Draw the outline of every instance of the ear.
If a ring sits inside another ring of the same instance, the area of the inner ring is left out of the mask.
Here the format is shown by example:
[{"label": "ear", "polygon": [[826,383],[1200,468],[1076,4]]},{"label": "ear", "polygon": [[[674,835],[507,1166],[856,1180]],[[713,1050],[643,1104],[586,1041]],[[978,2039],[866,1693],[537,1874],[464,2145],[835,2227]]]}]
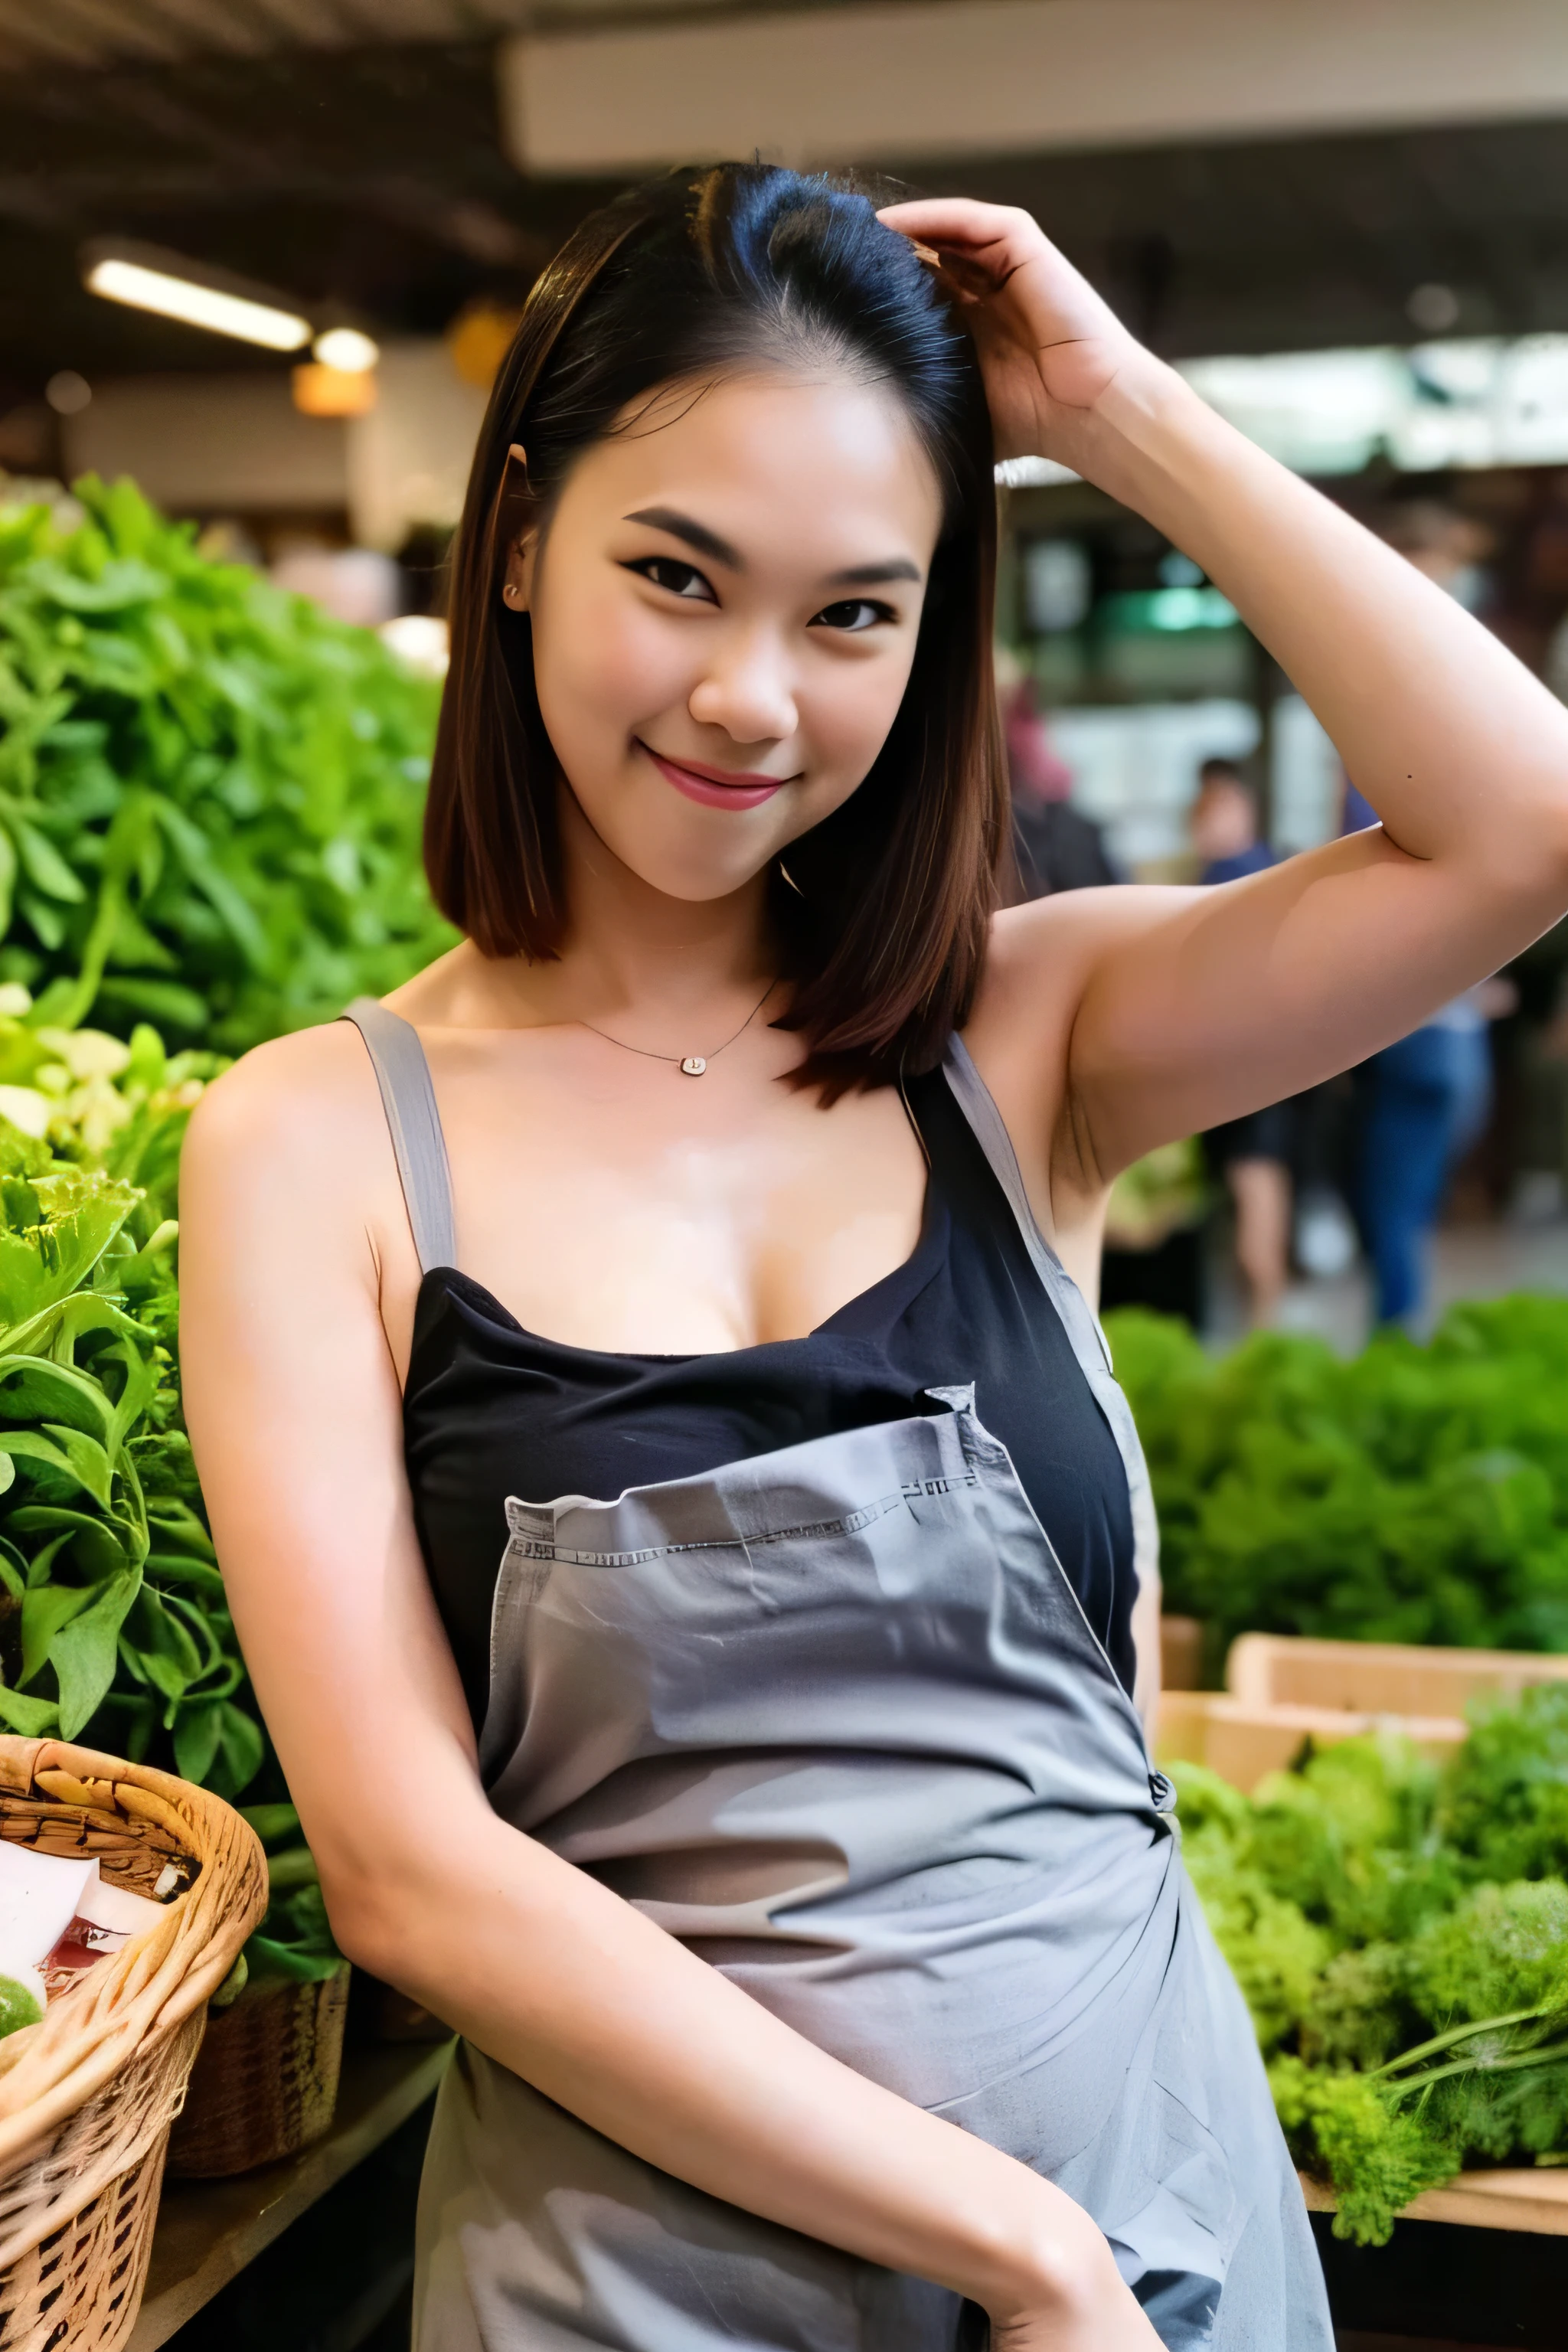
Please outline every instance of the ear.
[{"label": "ear", "polygon": [[[529,530],[509,550],[501,587],[502,599],[508,610],[516,614],[529,610],[538,534]],[[502,491],[516,488],[510,471],[514,465],[521,472],[526,495],[526,456],[521,445],[513,444],[509,446],[509,463]]]},{"label": "ear", "polygon": [[509,549],[501,586],[502,600],[508,611],[516,614],[527,612],[530,608],[537,545],[537,533],[531,530]]}]

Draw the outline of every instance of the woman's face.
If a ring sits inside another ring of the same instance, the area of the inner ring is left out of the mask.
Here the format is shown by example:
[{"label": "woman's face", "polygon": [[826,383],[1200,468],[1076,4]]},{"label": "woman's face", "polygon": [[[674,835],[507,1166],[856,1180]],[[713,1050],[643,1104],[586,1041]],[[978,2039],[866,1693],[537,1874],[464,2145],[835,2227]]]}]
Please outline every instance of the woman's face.
[{"label": "woman's face", "polygon": [[662,893],[693,901],[730,894],[848,798],[866,776],[890,729],[910,677],[927,578],[942,520],[934,471],[894,399],[840,379],[768,373],[668,389],[624,432],[588,449],[567,477],[542,541],[515,553],[507,578],[531,614],[536,682],[542,715],[568,785],[595,832],[622,863]]}]

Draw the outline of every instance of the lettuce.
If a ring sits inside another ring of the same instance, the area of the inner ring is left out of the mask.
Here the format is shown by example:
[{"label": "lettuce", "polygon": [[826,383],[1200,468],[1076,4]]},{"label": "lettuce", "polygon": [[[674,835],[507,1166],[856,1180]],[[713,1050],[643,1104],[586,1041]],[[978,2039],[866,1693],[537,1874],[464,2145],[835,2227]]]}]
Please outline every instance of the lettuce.
[{"label": "lettuce", "polygon": [[242,567],[204,558],[189,526],[166,523],[129,482],[77,484],[82,520],[62,530],[45,507],[0,510],[0,982],[22,982],[38,997],[31,1023],[72,1031],[89,1019],[122,1035],[143,1017],[186,1042],[234,1050],[336,1013],[355,992],[385,993],[453,940],[425,890],[417,846],[438,691],[405,671],[371,633],[341,625]]},{"label": "lettuce", "polygon": [[1384,1333],[1348,1363],[1316,1339],[1260,1334],[1215,1362],[1180,1323],[1127,1309],[1106,1318],[1119,1371],[1144,1440],[1161,1524],[1167,1607],[1206,1622],[1214,1672],[1234,1635],[1250,1630],[1381,1641],[1552,1650],[1568,1648],[1568,1298],[1521,1297],[1453,1310],[1426,1347]]},{"label": "lettuce", "polygon": [[130,1046],[100,1033],[27,1029],[13,988],[11,1012],[0,1015],[0,1067],[33,1134],[0,1116],[0,1726],[27,1735],[55,1734],[162,1763],[228,1796],[254,1781],[267,1755],[204,1517],[180,1408],[174,1348],[177,1312],[171,1215],[180,1139],[213,1057],[167,1056],[155,1032],[141,1026]]},{"label": "lettuce", "polygon": [[[1268,1779],[1247,1799],[1199,1767],[1174,1767],[1185,1850],[1196,1890],[1250,2009],[1282,2125],[1298,2160],[1334,2188],[1337,2235],[1382,2243],[1408,2200],[1468,2164],[1568,2158],[1568,1817],[1536,1800],[1568,1779],[1568,1694],[1553,1689],[1479,1711],[1465,1749],[1440,1770],[1395,1738],[1346,1741]],[[1522,1856],[1532,1874],[1513,1874]]]}]

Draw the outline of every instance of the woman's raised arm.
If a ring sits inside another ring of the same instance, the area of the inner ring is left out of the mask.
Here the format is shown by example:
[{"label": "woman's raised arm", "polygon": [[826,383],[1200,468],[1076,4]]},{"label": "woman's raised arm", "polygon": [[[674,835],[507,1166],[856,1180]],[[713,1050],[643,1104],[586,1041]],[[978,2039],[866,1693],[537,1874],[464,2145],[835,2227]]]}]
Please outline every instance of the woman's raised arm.
[{"label": "woman's raised arm", "polygon": [[1069,971],[1079,991],[1069,1058],[1073,1143],[1093,1176],[1105,1178],[1156,1142],[1215,1124],[1298,1090],[1385,1045],[1521,949],[1568,908],[1568,712],[1459,606],[1332,504],[1241,436],[1131,338],[1025,213],[942,201],[892,207],[889,223],[940,252],[970,304],[1002,454],[1043,453],[1059,459],[1149,519],[1222,589],[1315,711],[1384,827],[1336,842],[1246,881],[1210,891],[1078,894],[1091,904],[1045,903],[1005,918],[997,961],[1008,1026],[1026,1040],[1031,1003]]},{"label": "woman's raised arm", "polygon": [[998,2352],[1142,2352],[1159,2340],[1116,2273],[1106,2242],[1078,2206],[1024,2166],[861,2077],[803,2039],[604,1885],[500,1821],[484,1799],[465,1704],[424,1570],[405,1484],[398,1376],[381,1318],[382,1258],[408,1244],[374,1082],[357,1035],[343,1027],[306,1033],[257,1052],[210,1091],[191,1127],[182,1174],[182,1340],[187,1412],[220,1558],[247,1663],[321,1873],[333,1928],[347,1953],[412,1995],[556,2102],[637,2155],[717,2197],[882,2264],[946,2284],[991,2311]]}]

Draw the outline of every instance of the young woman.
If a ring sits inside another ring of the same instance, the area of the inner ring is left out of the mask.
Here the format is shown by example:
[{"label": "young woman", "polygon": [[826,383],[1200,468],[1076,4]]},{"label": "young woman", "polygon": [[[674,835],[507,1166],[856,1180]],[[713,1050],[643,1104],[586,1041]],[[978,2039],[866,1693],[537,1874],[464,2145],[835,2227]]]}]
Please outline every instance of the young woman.
[{"label": "young woman", "polygon": [[[533,292],[482,434],[455,567],[454,654],[429,806],[432,884],[466,941],[389,1002],[255,1052],[208,1096],[186,1146],[184,1273],[188,1413],[237,1621],[344,1949],[462,2031],[427,2159],[417,2300],[420,2352],[614,2346],[634,2352],[955,2351],[1130,2352],[1145,2345],[1328,2352],[1322,2285],[1246,2015],[1194,1904],[1131,1693],[1157,1606],[1138,1445],[1086,1304],[1110,1179],[1152,1145],[1234,1118],[1363,1057],[1512,954],[1568,903],[1568,716],[1446,596],[1231,431],[1130,337],[1025,215],[955,201],[873,207],[831,183],[739,165],[661,181],[586,224]],[[1317,710],[1386,824],[1216,890],[1092,889],[992,913],[1005,797],[989,672],[995,453],[1049,452],[1148,517],[1223,587]]]}]

